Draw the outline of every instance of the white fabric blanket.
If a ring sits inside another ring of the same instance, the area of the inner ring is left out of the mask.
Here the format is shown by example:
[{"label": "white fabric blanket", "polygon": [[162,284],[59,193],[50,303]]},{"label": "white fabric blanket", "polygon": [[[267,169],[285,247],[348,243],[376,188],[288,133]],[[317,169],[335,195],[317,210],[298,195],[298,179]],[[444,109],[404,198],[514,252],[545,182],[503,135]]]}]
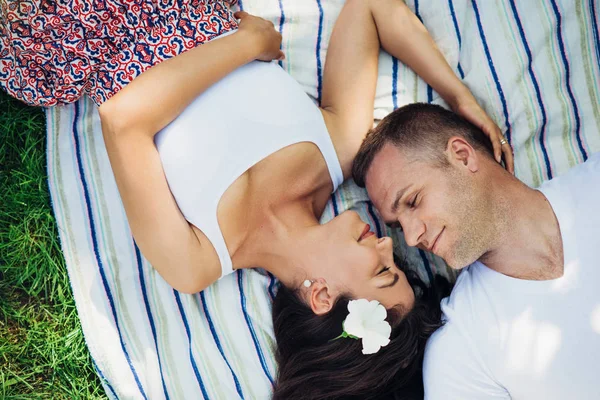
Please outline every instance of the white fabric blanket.
[{"label": "white fabric blanket", "polygon": [[[142,257],[131,236],[104,147],[96,107],[86,98],[75,104],[47,110],[49,183],[62,245],[85,338],[109,399],[267,399],[276,376],[270,306],[276,282],[272,277],[255,271],[236,272],[198,295],[183,295],[170,288]],[[414,0],[407,3],[420,16],[452,66],[507,135],[515,149],[517,176],[532,186],[561,173],[600,149],[600,73],[599,6],[596,0],[495,0],[432,0],[425,2]],[[318,101],[329,36],[344,0],[239,0],[239,7],[273,21],[283,34],[283,47],[287,57],[282,66]],[[439,96],[404,66],[382,52],[375,115],[379,119],[396,107],[415,101],[440,102]],[[378,220],[364,192],[350,182],[342,186],[333,196],[322,219],[327,220],[340,211],[353,207],[381,234],[386,228]],[[425,280],[437,273],[447,274],[444,263],[415,249],[406,249],[399,235],[397,251],[405,254]]]}]

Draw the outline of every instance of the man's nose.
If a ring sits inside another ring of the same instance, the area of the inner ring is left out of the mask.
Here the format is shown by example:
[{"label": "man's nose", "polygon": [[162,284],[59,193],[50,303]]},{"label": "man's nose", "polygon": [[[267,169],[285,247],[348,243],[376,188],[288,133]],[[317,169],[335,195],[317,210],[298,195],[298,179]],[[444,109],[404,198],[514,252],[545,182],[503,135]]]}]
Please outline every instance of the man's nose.
[{"label": "man's nose", "polygon": [[423,238],[425,231],[425,224],[417,218],[408,218],[401,222],[406,242],[408,246],[414,247],[418,246],[421,242]]}]

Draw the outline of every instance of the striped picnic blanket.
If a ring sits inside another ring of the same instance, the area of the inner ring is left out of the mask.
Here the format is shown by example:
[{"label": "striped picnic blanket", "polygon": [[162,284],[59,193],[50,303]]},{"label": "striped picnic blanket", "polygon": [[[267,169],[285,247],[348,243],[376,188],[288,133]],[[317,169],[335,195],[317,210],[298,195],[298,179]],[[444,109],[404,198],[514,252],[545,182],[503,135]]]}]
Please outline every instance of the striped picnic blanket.
[{"label": "striped picnic blanket", "polygon": [[[276,283],[272,276],[256,271],[238,271],[197,295],[185,295],[171,289],[141,255],[132,238],[105,151],[96,108],[88,98],[74,104],[47,110],[49,184],[63,250],[85,338],[109,399],[267,399],[276,373],[270,306]],[[532,187],[563,172],[600,148],[600,71],[599,6],[596,0],[432,0],[425,2],[410,0],[408,4],[423,21],[458,75],[462,77],[514,146],[517,175]],[[283,48],[288,58],[281,64],[317,102],[321,96],[322,76],[328,40],[343,0],[239,0],[238,7],[273,21],[283,35]],[[437,94],[394,58],[381,53],[375,116],[381,118],[394,108],[415,101],[442,103]],[[327,220],[344,209],[354,208],[381,234],[385,232],[364,192],[348,181],[332,196],[322,220]],[[398,252],[404,253],[424,280],[435,274],[448,274],[442,261],[415,249],[407,249],[400,236],[394,234]]]}]

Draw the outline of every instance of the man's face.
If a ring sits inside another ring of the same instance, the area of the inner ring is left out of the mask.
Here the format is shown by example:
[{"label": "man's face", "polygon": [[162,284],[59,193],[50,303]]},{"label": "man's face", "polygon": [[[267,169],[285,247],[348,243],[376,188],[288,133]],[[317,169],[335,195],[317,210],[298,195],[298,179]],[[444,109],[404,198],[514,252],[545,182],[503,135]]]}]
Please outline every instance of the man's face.
[{"label": "man's face", "polygon": [[453,162],[444,167],[435,166],[433,161],[410,157],[410,150],[404,151],[391,144],[386,144],[380,152],[375,156],[366,176],[366,187],[369,195],[381,215],[389,225],[400,225],[404,233],[407,244],[433,253],[443,258],[452,268],[459,269],[469,265],[487,252],[491,237],[491,231],[487,218],[490,206],[482,194],[483,188],[479,187],[472,173],[465,167],[461,167],[461,163]]}]

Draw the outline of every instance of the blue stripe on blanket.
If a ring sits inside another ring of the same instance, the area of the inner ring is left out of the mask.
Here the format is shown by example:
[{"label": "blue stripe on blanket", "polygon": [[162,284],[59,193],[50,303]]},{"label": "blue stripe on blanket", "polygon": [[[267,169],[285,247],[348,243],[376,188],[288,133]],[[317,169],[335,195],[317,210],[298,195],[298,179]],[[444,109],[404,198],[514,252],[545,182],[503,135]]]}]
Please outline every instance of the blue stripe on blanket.
[{"label": "blue stripe on blanket", "polygon": [[595,41],[594,42],[596,53],[597,60],[597,64],[600,68],[600,36],[599,32],[597,19],[595,5],[595,0],[590,0],[590,14]]},{"label": "blue stripe on blanket", "polygon": [[[415,14],[419,20],[423,23],[423,20],[420,14],[419,7],[419,0],[415,0],[414,3],[414,8]],[[428,84],[427,85],[427,96],[428,102],[431,102],[433,98],[433,91],[432,87]]]},{"label": "blue stripe on blanket", "polygon": [[200,295],[202,306],[212,335],[216,345],[222,357],[229,369],[231,373],[235,383],[236,389],[241,399],[244,399],[242,389],[238,379],[230,364],[225,355],[217,333],[214,326],[213,322],[206,304],[206,300],[203,290]]},{"label": "blue stripe on blanket", "polygon": [[322,91],[322,74],[321,49],[322,34],[323,26],[324,14],[321,2],[321,0],[316,0],[318,7],[319,11],[319,15],[318,32],[316,49],[317,69],[317,101],[320,106],[321,101]]},{"label": "blue stripe on blanket", "polygon": [[79,140],[79,133],[78,124],[80,102],[75,103],[75,110],[73,122],[73,134],[77,163],[77,167],[79,171],[82,186],[84,193],[84,200],[90,227],[94,256],[96,260],[103,284],[110,306],[117,330],[121,347],[128,363],[140,392],[144,399],[147,399],[146,395],[125,345],[122,336],[115,304],[105,272],[103,263],[99,253],[98,242],[94,220],[94,217],[90,201],[89,191],[82,160],[82,152]]},{"label": "blue stripe on blanket", "polygon": [[331,202],[333,207],[334,217],[339,215],[339,211],[337,205],[335,197],[335,193],[334,192],[331,196]]},{"label": "blue stripe on blanket", "polygon": [[551,164],[547,150],[544,143],[545,139],[545,133],[547,121],[547,116],[540,88],[533,69],[533,60],[530,47],[529,46],[514,0],[510,0],[510,4],[518,29],[527,57],[527,68],[536,93],[537,101],[542,115],[542,119],[539,136],[539,141],[542,151],[546,167],[547,179],[551,179],[553,175]]},{"label": "blue stripe on blanket", "polygon": [[499,80],[490,52],[485,34],[483,29],[479,12],[476,1],[472,0],[473,9],[475,14],[477,24],[479,33],[484,49],[490,70],[494,79],[499,96],[502,104],[503,112],[505,119],[506,133],[506,137],[509,143],[511,142],[511,128],[508,111],[507,104],[502,87]]},{"label": "blue stripe on blanket", "polygon": [[464,72],[462,68],[462,66],[460,62],[460,53],[462,46],[462,39],[459,28],[458,23],[458,21],[455,12],[453,2],[452,0],[448,0],[449,7],[454,27],[458,42],[459,61],[458,62],[458,71],[460,75],[461,79],[464,79]]},{"label": "blue stripe on blanket", "polygon": [[270,281],[268,287],[268,291],[270,295],[271,299],[271,301],[273,301],[275,297],[274,288],[276,283],[276,279],[273,274],[272,274],[269,272],[267,272],[270,279]]},{"label": "blue stripe on blanket", "polygon": [[261,348],[255,331],[252,323],[248,314],[246,306],[246,297],[244,292],[242,274],[241,270],[237,270],[237,274],[241,305],[245,320],[249,329],[255,348],[255,349],[260,361],[262,369],[273,386],[274,383],[273,378],[269,372],[266,363],[265,357]]},{"label": "blue stripe on blanket", "polygon": [[392,55],[392,90],[393,108],[395,111],[398,107],[398,103],[397,99],[398,91],[398,69],[399,65],[398,64],[398,60],[394,57]]},{"label": "blue stripe on blanket", "polygon": [[[282,2],[282,0],[278,0],[280,12],[279,29],[279,33],[282,34],[283,34],[283,26],[286,20]],[[279,60],[278,62],[280,66],[283,66],[283,64],[282,60]],[[283,41],[281,45],[282,47],[283,45]]]},{"label": "blue stripe on blanket", "polygon": [[374,210],[371,200],[366,202],[367,206],[367,210],[369,214],[369,215],[374,223],[377,233],[378,238],[382,238],[384,236],[383,232],[384,233],[382,228],[379,223],[379,218],[377,218],[376,213]]},{"label": "blue stripe on blanket", "polygon": [[100,377],[100,378],[102,382],[110,391],[110,392],[114,398],[118,400],[119,399],[116,393],[113,388],[110,384],[109,380],[107,379],[106,378],[98,366],[93,358],[94,357],[91,357],[93,366],[96,371]]},{"label": "blue stripe on blanket", "polygon": [[207,392],[193,355],[192,348],[191,334],[188,322],[181,301],[179,291],[178,293],[174,288],[173,291],[179,311],[183,321],[186,333],[188,338],[189,354],[191,364],[198,383],[202,393],[205,400],[209,399]]},{"label": "blue stripe on blanket", "polygon": [[569,98],[571,102],[576,121],[575,134],[580,151],[584,161],[587,160],[588,156],[582,142],[580,131],[581,124],[578,106],[574,97],[570,82],[570,69],[566,54],[562,32],[562,18],[555,0],[550,0],[554,12],[557,20],[557,37],[561,55],[565,68],[565,82]]},{"label": "blue stripe on blanket", "polygon": [[133,238],[133,241],[137,265],[138,267],[139,279],[142,291],[143,299],[147,314],[151,329],[155,347],[157,356],[163,389],[164,394],[166,399],[169,400],[168,390],[167,390],[164,379],[163,372],[162,364],[158,347],[156,330],[148,298],[146,287],[141,254],[139,249]]},{"label": "blue stripe on blanket", "polygon": [[423,250],[419,249],[419,254],[421,258],[423,261],[427,274],[430,284],[433,284],[434,280],[434,277],[431,268],[430,263],[427,257],[427,256]]},{"label": "blue stripe on blanket", "polygon": [[429,85],[427,85],[427,100],[430,104],[432,102],[433,98],[433,90],[431,86]]}]

